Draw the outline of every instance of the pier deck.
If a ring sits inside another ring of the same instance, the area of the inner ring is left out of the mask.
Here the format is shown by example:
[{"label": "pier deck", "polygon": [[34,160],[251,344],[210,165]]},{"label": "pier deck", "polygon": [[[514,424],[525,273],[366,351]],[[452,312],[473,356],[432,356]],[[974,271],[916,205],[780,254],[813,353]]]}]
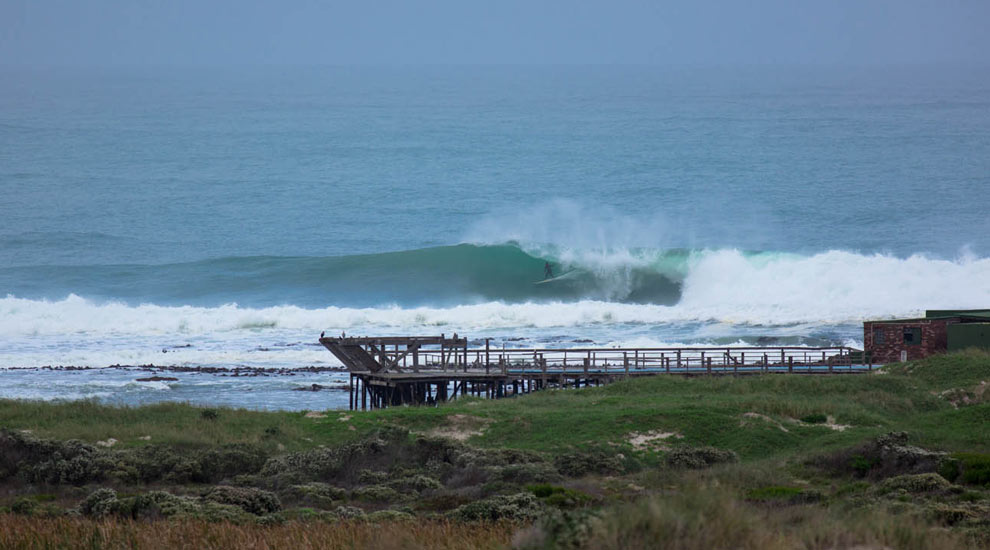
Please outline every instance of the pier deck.
[{"label": "pier deck", "polygon": [[346,366],[350,373],[350,406],[352,410],[411,404],[432,404],[465,395],[499,398],[551,388],[595,386],[625,378],[669,374],[687,376],[714,375],[745,375],[775,373],[810,374],[849,374],[872,370],[872,364],[863,364],[861,352],[845,346],[816,348],[787,346],[757,347],[492,349],[489,340],[484,340],[484,347],[469,347],[468,338],[450,337],[322,337],[319,341]]}]

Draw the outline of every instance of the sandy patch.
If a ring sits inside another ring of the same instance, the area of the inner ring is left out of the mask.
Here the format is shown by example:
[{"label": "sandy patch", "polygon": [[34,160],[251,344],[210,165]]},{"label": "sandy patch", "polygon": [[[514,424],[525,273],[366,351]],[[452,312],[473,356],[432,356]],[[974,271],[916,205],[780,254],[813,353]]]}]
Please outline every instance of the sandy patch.
[{"label": "sandy patch", "polygon": [[785,417],[785,420],[790,423],[802,426],[810,426],[812,427],[817,426],[826,427],[835,431],[840,431],[840,432],[852,427],[852,425],[848,425],[838,424],[833,416],[827,415],[825,423],[809,423],[801,421],[801,420],[788,417]]},{"label": "sandy patch", "polygon": [[760,420],[771,424],[775,426],[783,432],[789,433],[789,430],[779,422],[765,415],[754,412],[746,412],[741,416],[745,418],[740,421],[740,426],[744,427],[748,425],[747,419],[751,419]]},{"label": "sandy patch", "polygon": [[349,421],[352,417],[352,415],[346,414],[342,414],[337,420],[341,422],[345,422]]},{"label": "sandy patch", "polygon": [[824,425],[833,430],[840,432],[852,427],[851,425],[844,425],[836,423],[836,419],[830,415],[826,417],[826,422]]},{"label": "sandy patch", "polygon": [[326,418],[326,415],[321,413],[317,411],[310,411],[305,414],[306,419],[307,418]]},{"label": "sandy patch", "polygon": [[986,400],[986,394],[988,390],[988,386],[987,381],[982,381],[971,389],[961,388],[955,388],[943,391],[939,393],[935,392],[930,392],[946,400],[955,408],[980,403]]},{"label": "sandy patch", "polygon": [[427,435],[448,438],[460,441],[464,441],[474,436],[479,436],[483,434],[485,430],[492,421],[491,419],[462,414],[455,414],[445,418],[445,425],[433,429],[426,432]]},{"label": "sandy patch", "polygon": [[98,441],[97,440],[96,445],[104,447],[109,448],[115,445],[115,444],[119,441],[114,438],[111,437],[106,440]]},{"label": "sandy patch", "polygon": [[140,439],[138,440],[149,441],[152,439],[150,435],[145,435],[147,436],[141,436],[137,438]]},{"label": "sandy patch", "polygon": [[666,432],[659,430],[654,430],[643,433],[629,433],[627,441],[637,450],[646,450],[665,451],[671,448],[665,441],[671,438],[682,439],[683,435],[673,432]]}]

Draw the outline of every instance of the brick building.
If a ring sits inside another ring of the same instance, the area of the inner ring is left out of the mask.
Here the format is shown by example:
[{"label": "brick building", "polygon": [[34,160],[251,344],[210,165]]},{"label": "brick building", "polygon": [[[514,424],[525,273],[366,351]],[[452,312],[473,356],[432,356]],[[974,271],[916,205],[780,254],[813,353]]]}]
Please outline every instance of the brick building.
[{"label": "brick building", "polygon": [[924,318],[871,321],[864,322],[864,350],[873,362],[886,363],[924,358],[937,353],[975,347],[990,348],[990,310],[927,310]]}]

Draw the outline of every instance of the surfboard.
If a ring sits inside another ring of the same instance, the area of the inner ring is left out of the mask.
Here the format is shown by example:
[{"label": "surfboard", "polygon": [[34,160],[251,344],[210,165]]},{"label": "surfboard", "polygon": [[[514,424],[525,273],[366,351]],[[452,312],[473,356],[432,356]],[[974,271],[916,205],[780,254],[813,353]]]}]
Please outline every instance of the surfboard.
[{"label": "surfboard", "polygon": [[566,278],[570,275],[579,270],[573,269],[557,276],[539,281],[534,282],[533,284],[537,285],[549,283],[561,280]]}]

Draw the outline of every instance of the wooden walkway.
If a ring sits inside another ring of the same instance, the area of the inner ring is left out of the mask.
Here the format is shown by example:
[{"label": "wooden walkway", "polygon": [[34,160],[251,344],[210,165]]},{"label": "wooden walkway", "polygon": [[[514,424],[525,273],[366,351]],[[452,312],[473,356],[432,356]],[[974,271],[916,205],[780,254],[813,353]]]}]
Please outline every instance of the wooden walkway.
[{"label": "wooden walkway", "polygon": [[492,349],[487,339],[483,348],[470,348],[467,338],[451,337],[321,337],[320,342],[346,366],[350,373],[350,410],[410,404],[433,404],[466,395],[499,398],[551,388],[595,386],[625,378],[665,374],[686,375],[741,375],[775,373],[810,374],[848,374],[872,370],[872,364],[863,364],[861,351],[844,346],[819,348],[797,347],[573,348],[549,349]]}]

